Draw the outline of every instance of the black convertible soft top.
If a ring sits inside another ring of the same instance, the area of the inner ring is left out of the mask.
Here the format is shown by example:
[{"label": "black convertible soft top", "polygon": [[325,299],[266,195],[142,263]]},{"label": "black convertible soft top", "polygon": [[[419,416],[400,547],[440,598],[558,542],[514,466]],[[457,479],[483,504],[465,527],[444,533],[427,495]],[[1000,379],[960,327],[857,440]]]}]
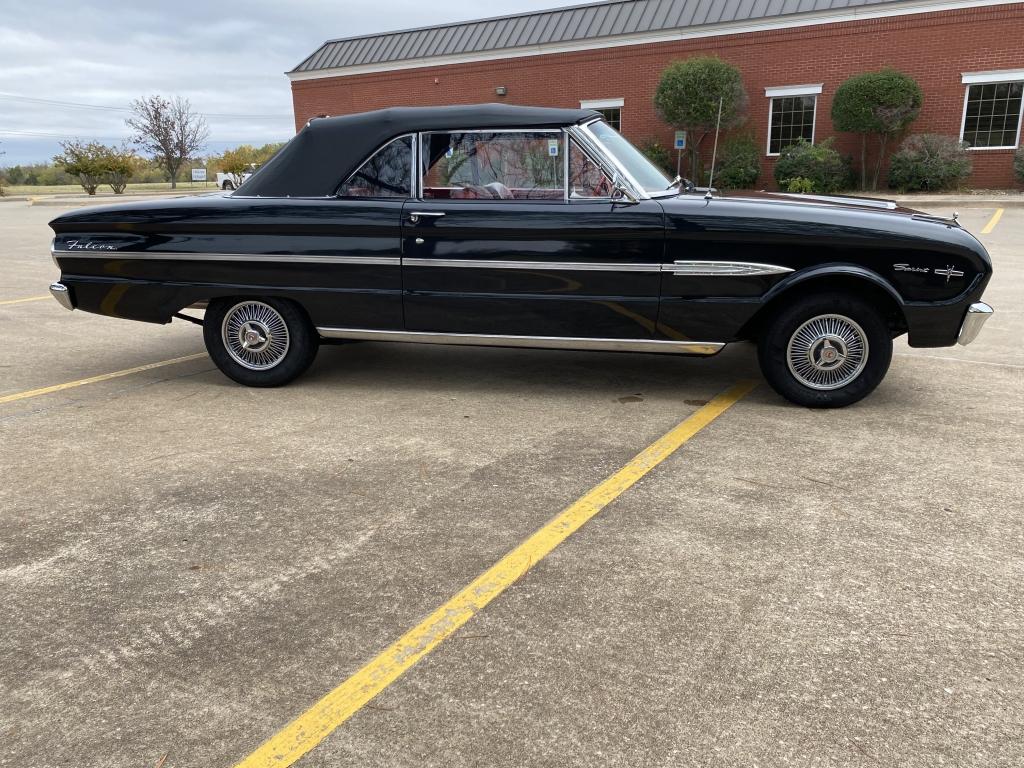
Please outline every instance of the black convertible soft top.
[{"label": "black convertible soft top", "polygon": [[562,109],[516,106],[503,104],[479,104],[441,107],[399,107],[345,116],[314,119],[233,194],[246,197],[319,197],[333,195],[339,186],[373,152],[391,139],[410,132],[440,130],[520,128],[558,128],[587,121],[600,115],[592,110]]}]

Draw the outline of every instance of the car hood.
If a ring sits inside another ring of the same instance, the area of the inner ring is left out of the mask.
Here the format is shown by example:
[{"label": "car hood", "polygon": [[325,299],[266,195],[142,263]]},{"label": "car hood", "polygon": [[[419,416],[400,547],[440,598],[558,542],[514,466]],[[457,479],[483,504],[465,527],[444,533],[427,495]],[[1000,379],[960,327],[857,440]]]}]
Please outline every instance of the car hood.
[{"label": "car hood", "polygon": [[858,251],[883,249],[894,245],[965,257],[980,269],[990,269],[991,261],[983,245],[954,219],[931,215],[886,200],[853,197],[756,192],[745,193],[714,194],[711,198],[692,193],[658,199],[665,211],[667,230],[673,238],[699,237],[724,242],[769,245],[791,244],[805,246],[813,244],[823,253],[836,245]]},{"label": "car hood", "polygon": [[[715,191],[715,198],[756,203],[772,203],[860,210],[868,210],[901,214],[914,214],[923,215],[920,211],[903,206],[896,202],[888,199],[845,195],[825,195],[759,191],[727,192]],[[695,197],[694,193],[688,193],[678,197]]]}]

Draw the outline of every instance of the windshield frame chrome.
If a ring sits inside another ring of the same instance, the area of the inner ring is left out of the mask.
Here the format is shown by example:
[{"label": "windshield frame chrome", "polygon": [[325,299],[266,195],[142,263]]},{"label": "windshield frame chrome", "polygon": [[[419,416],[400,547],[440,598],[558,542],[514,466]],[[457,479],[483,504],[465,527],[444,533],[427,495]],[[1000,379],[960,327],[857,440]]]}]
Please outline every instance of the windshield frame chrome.
[{"label": "windshield frame chrome", "polygon": [[603,121],[599,116],[585,123],[575,125],[569,128],[570,134],[577,139],[587,153],[600,164],[607,175],[614,180],[618,179],[637,199],[651,199],[651,195],[641,186],[618,159],[597,137],[588,127],[592,124]]},{"label": "windshield frame chrome", "polygon": [[594,118],[570,128],[570,133],[580,139],[590,151],[604,161],[605,169],[613,178],[617,176],[635,197],[641,200],[657,199],[678,196],[678,192],[671,189],[653,193],[645,189],[628,170],[625,165],[594,133],[589,127],[596,123],[603,122],[603,118],[596,116]]}]

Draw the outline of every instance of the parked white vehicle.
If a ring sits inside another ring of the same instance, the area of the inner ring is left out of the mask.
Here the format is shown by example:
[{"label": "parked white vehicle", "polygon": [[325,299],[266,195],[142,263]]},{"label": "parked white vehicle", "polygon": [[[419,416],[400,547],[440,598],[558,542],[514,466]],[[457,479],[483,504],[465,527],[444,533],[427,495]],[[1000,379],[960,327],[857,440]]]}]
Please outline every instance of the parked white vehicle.
[{"label": "parked white vehicle", "polygon": [[220,190],[233,190],[241,183],[248,179],[253,173],[244,173],[241,177],[241,182],[237,181],[238,177],[234,174],[222,173],[217,173],[217,185]]}]

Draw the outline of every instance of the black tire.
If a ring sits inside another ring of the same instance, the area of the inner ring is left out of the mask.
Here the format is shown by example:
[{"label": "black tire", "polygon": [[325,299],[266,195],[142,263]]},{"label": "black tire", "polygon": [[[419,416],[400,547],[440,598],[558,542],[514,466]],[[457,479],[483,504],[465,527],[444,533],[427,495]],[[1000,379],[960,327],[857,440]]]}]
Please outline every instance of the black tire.
[{"label": "black tire", "polygon": [[[292,302],[280,299],[239,297],[232,299],[215,299],[207,308],[203,324],[204,340],[211,359],[224,374],[238,383],[252,387],[276,387],[289,383],[306,371],[315,358],[319,345],[319,337],[302,309]],[[254,346],[246,348],[244,338],[248,330],[256,333]]]},{"label": "black tire", "polygon": [[892,357],[892,335],[881,312],[863,299],[851,294],[826,293],[803,297],[777,312],[765,328],[758,345],[760,367],[766,379],[776,392],[793,403],[813,408],[836,408],[848,406],[864,398],[876,388],[886,375]]},{"label": "black tire", "polygon": [[235,189],[234,184],[230,181],[225,181],[222,188],[225,191],[230,191]]}]

